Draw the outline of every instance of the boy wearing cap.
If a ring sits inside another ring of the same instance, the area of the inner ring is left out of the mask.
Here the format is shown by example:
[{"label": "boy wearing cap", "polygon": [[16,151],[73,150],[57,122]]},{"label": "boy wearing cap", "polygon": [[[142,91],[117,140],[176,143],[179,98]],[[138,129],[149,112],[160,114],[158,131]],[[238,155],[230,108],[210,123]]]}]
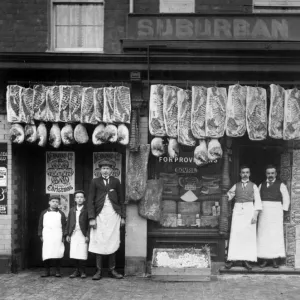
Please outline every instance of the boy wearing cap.
[{"label": "boy wearing cap", "polygon": [[89,230],[88,231],[89,225],[87,209],[84,206],[85,198],[85,194],[83,190],[77,190],[74,194],[74,199],[76,203],[74,207],[70,209],[66,228],[65,233],[67,242],[70,242],[70,258],[75,260],[76,265],[76,269],[70,276],[70,278],[73,278],[81,276],[81,278],[86,278],[86,271],[85,271],[88,254]]},{"label": "boy wearing cap", "polygon": [[60,200],[59,195],[51,195],[49,199],[49,208],[43,211],[40,216],[38,228],[38,235],[43,243],[42,250],[42,257],[45,267],[45,271],[41,277],[49,277],[50,273],[51,259],[56,267],[55,277],[61,277],[60,268],[60,261],[64,254],[65,247],[64,246],[64,232],[66,224],[66,218],[64,214],[58,207]]},{"label": "boy wearing cap", "polygon": [[118,179],[111,175],[112,171],[115,166],[115,161],[104,159],[99,162],[101,176],[92,180],[89,191],[88,202],[88,213],[89,223],[91,228],[90,237],[89,251],[96,254],[96,266],[97,270],[92,279],[95,280],[100,280],[102,276],[102,259],[103,255],[107,255],[109,260],[109,275],[114,278],[119,279],[123,278],[123,276],[115,271],[115,253],[118,249],[120,244],[120,226],[125,226],[125,216],[124,197],[119,179]]}]

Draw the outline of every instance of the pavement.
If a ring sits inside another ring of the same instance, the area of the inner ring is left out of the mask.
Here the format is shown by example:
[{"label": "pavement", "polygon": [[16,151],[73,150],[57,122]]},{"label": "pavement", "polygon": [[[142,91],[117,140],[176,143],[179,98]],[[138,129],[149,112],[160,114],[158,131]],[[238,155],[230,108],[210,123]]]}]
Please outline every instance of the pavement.
[{"label": "pavement", "polygon": [[161,282],[153,281],[147,277],[127,277],[121,280],[117,280],[105,277],[99,281],[92,281],[91,276],[85,279],[69,279],[67,273],[63,270],[64,277],[60,278],[51,277],[45,278],[40,278],[40,271],[36,270],[30,270],[14,274],[4,274],[0,275],[0,300],[7,300],[17,299],[40,300],[44,299],[51,300],[87,300],[91,299],[112,300],[157,300],[155,299],[166,300],[172,299],[179,300],[224,300],[228,299],[233,300],[296,300],[300,300],[300,275],[221,275],[208,282]]}]

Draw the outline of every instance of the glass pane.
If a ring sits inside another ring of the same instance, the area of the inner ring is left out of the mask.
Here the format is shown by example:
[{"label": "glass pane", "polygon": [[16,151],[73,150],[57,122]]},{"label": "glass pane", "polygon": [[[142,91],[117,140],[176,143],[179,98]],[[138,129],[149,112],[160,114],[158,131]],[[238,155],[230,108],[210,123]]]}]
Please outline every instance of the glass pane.
[{"label": "glass pane", "polygon": [[160,0],[160,13],[194,13],[195,11],[195,0]]},{"label": "glass pane", "polygon": [[84,48],[102,48],[103,46],[103,27],[101,26],[83,26],[82,29],[82,45],[80,45]]},{"label": "glass pane", "polygon": [[56,25],[77,25],[81,24],[80,19],[80,5],[56,5]]},{"label": "glass pane", "polygon": [[56,38],[57,36],[56,43],[56,48],[76,48],[80,47],[80,27],[76,26],[60,26],[56,28]]},{"label": "glass pane", "polygon": [[91,4],[89,5],[82,5],[81,8],[81,15],[82,23],[80,24],[87,25],[103,25],[104,15],[104,6],[100,4]]}]

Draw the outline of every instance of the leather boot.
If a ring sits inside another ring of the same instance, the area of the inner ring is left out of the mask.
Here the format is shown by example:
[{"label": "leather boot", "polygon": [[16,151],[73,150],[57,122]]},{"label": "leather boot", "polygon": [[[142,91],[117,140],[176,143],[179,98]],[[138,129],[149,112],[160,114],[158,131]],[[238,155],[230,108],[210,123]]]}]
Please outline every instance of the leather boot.
[{"label": "leather boot", "polygon": [[266,267],[268,262],[266,261],[268,260],[264,260],[259,266],[261,267],[259,268],[265,268]]},{"label": "leather boot", "polygon": [[102,256],[100,254],[96,254],[96,266],[97,270],[93,277],[92,276],[92,280],[100,280],[102,277],[101,273],[102,267]]},{"label": "leather boot", "polygon": [[231,269],[233,266],[233,261],[227,261],[225,264],[225,268],[227,269]]},{"label": "leather boot", "polygon": [[108,275],[113,278],[118,279],[122,279],[123,277],[123,275],[119,274],[115,269],[115,253],[109,255],[109,270]]},{"label": "leather boot", "polygon": [[79,260],[75,260],[75,267],[76,265],[75,271],[68,277],[71,278],[75,278],[80,276],[79,267]]},{"label": "leather boot", "polygon": [[57,259],[56,262],[56,268],[55,277],[61,278],[59,277],[61,277],[60,266],[60,259]]},{"label": "leather boot", "polygon": [[248,271],[252,270],[252,267],[248,261],[244,261],[244,265],[245,267]]},{"label": "leather boot", "polygon": [[87,277],[86,272],[86,262],[85,260],[81,260],[80,262],[80,266],[81,278],[83,279]]},{"label": "leather boot", "polygon": [[273,263],[273,268],[279,268],[279,265],[277,263],[277,259],[273,259],[272,261]]},{"label": "leather boot", "polygon": [[44,271],[41,276],[41,277],[45,278],[43,277],[49,277],[50,275],[50,260],[45,260],[44,263]]}]

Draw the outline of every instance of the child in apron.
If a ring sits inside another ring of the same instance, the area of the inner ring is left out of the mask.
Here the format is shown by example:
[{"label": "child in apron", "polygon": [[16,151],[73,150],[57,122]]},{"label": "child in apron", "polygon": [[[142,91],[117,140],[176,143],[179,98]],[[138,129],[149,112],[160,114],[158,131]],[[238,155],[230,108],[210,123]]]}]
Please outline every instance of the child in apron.
[{"label": "child in apron", "polygon": [[45,267],[45,271],[42,275],[42,277],[49,277],[50,273],[51,261],[52,261],[56,268],[55,277],[61,277],[60,268],[60,261],[64,254],[65,247],[64,246],[64,238],[63,234],[65,230],[66,222],[66,218],[64,214],[58,207],[60,200],[59,196],[55,195],[51,195],[49,199],[49,208],[43,211],[40,216],[38,230],[38,234],[43,244],[42,249],[42,257]]},{"label": "child in apron", "polygon": [[73,278],[81,276],[81,278],[86,278],[86,270],[85,272],[86,265],[86,261],[88,257],[89,230],[89,225],[87,209],[84,207],[85,195],[84,191],[80,190],[74,192],[74,198],[76,205],[70,210],[69,214],[65,233],[67,237],[67,240],[70,244],[70,258],[75,260],[76,267],[74,272],[70,276],[70,278]]}]

